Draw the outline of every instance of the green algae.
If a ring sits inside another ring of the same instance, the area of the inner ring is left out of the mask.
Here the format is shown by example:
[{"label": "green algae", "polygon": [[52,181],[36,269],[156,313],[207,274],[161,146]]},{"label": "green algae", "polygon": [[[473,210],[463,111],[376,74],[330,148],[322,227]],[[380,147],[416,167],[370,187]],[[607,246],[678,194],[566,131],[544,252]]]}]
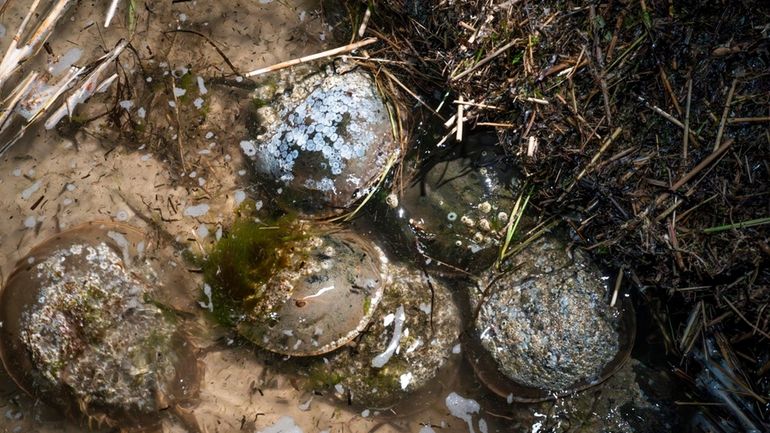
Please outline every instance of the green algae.
[{"label": "green algae", "polygon": [[304,236],[300,230],[292,230],[287,220],[281,220],[275,225],[267,225],[257,222],[252,218],[243,217],[238,219],[221,239],[214,244],[207,258],[201,262],[204,279],[212,288],[213,315],[222,325],[235,326],[243,316],[258,312],[266,316],[269,311],[264,311],[261,304],[265,297],[266,284],[277,271],[288,265],[288,256],[281,251],[291,242],[301,240]]}]

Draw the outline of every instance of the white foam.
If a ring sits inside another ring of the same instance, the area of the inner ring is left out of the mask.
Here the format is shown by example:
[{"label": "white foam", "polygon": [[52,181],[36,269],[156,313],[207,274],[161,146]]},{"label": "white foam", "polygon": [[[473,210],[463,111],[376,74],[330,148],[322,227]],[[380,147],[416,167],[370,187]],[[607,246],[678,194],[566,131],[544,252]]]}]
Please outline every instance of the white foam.
[{"label": "white foam", "polygon": [[24,225],[26,228],[30,228],[30,229],[35,227],[37,222],[35,216],[28,216],[24,221]]},{"label": "white foam", "polygon": [[82,49],[75,47],[68,50],[60,59],[59,61],[51,66],[50,71],[54,77],[59,75],[72,66],[76,62],[79,60],[83,53]]},{"label": "white foam", "polygon": [[209,231],[208,227],[204,224],[202,224],[197,228],[196,233],[198,237],[202,239],[207,237],[209,235]]},{"label": "white foam", "polygon": [[306,412],[310,410],[310,406],[313,398],[312,395],[306,402],[298,405],[298,409],[301,411]]},{"label": "white foam", "polygon": [[[202,96],[208,93],[208,91],[205,85],[205,83],[202,77],[198,76],[197,81],[199,92]],[[209,138],[211,137],[206,137]]]},{"label": "white foam", "polygon": [[125,265],[130,265],[129,244],[130,246],[128,239],[121,233],[109,230],[107,234],[108,237],[114,240],[119,247],[120,247],[123,254],[123,260]]},{"label": "white foam", "polygon": [[203,291],[205,296],[208,298],[208,303],[205,303],[201,301],[199,301],[199,305],[203,308],[207,309],[211,312],[213,312],[212,287],[208,284],[204,283]]},{"label": "white foam", "polygon": [[237,190],[234,194],[234,198],[236,206],[240,205],[246,198],[246,194],[245,192],[241,190]]},{"label": "white foam", "polygon": [[411,382],[413,378],[413,374],[410,372],[408,372],[399,376],[400,384],[402,390],[406,390],[406,389]]},{"label": "white foam", "polygon": [[393,335],[385,351],[371,360],[371,365],[376,368],[382,368],[390,359],[399,347],[400,342],[402,335],[402,329],[405,319],[405,313],[403,305],[400,305],[397,309],[395,315],[395,322]]},{"label": "white foam", "polygon": [[259,433],[304,433],[292,417],[288,416],[284,416],[280,418],[271,426],[259,431]]},{"label": "white foam", "polygon": [[475,433],[472,421],[472,414],[479,413],[480,407],[479,403],[474,400],[464,398],[453,391],[446,398],[445,403],[451,414],[467,423],[470,433]]},{"label": "white foam", "polygon": [[29,199],[32,195],[33,194],[38,191],[42,184],[41,181],[37,181],[30,185],[29,187],[22,191],[21,195],[22,199]]},{"label": "white foam", "polygon": [[210,205],[203,203],[205,204],[201,204],[188,207],[184,210],[184,215],[191,217],[199,217],[204,215],[209,212]]},{"label": "white foam", "polygon": [[488,433],[488,426],[485,420],[484,419],[480,419],[478,423],[478,425],[480,433]]}]

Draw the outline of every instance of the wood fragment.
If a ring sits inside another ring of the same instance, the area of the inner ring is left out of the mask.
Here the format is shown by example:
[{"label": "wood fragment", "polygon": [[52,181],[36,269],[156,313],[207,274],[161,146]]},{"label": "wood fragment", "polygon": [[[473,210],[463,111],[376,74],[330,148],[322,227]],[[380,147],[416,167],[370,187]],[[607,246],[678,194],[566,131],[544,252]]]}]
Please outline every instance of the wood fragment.
[{"label": "wood fragment", "polygon": [[688,154],[688,144],[689,136],[688,132],[690,129],[689,125],[690,123],[690,113],[691,103],[692,87],[693,81],[690,75],[687,82],[687,94],[685,112],[684,132],[683,137],[682,160],[683,164],[687,164]]},{"label": "wood fragment", "polygon": [[593,156],[591,160],[586,166],[576,177],[571,183],[569,187],[563,192],[559,200],[563,200],[566,196],[583,177],[593,168],[600,157],[618,136],[622,133],[623,129],[622,127],[617,127],[614,131],[611,136],[607,138],[595,155]]},{"label": "wood fragment", "polygon": [[522,41],[519,39],[514,39],[500,48],[496,50],[492,53],[465,71],[455,76],[450,78],[450,81],[455,81],[460,79],[468,75],[482,66],[488,63],[498,56]]},{"label": "wood fragment", "polygon": [[675,192],[717,158],[729,148],[735,140],[729,139],[716,151],[710,154],[672,186],[670,191]]},{"label": "wood fragment", "polygon": [[596,23],[596,8],[594,4],[589,5],[589,17],[592,30],[594,45],[594,53],[598,67],[594,68],[594,73],[600,85],[606,114],[607,122],[610,126],[613,124],[612,119],[611,107],[608,87],[606,79],[606,71],[604,61],[604,57],[601,49],[600,40]]},{"label": "wood fragment", "polygon": [[371,7],[367,7],[361,24],[358,30],[358,36],[362,38],[366,30],[368,23],[369,20],[371,16]]},{"label": "wood fragment", "polygon": [[526,101],[531,102],[543,105],[547,105],[551,104],[547,100],[538,98],[531,97],[527,97],[523,99]]},{"label": "wood fragment", "polygon": [[[676,126],[684,130],[685,130],[685,125],[680,121],[674,117],[670,114],[658,107],[650,104],[645,101],[643,101],[646,107],[668,120]],[[696,138],[700,136],[693,130],[689,129],[690,134],[690,138],[696,145],[698,142]]]},{"label": "wood fragment", "polygon": [[667,75],[665,71],[661,65],[659,72],[662,82],[673,105],[677,112],[681,116],[682,114],[682,109],[674,93]]},{"label": "wood fragment", "polygon": [[618,272],[615,283],[613,293],[610,304],[610,307],[615,307],[622,283],[624,274],[624,266],[622,265]]},{"label": "wood fragment", "polygon": [[475,124],[478,126],[489,126],[503,128],[512,128],[516,126],[514,124],[497,122],[479,122]]},{"label": "wood fragment", "polygon": [[760,329],[745,317],[735,306],[730,300],[725,297],[722,298],[733,311],[750,327],[754,330],[754,332],[770,340],[770,334]]},{"label": "wood fragment", "polygon": [[455,104],[459,104],[467,106],[471,106],[480,108],[496,110],[500,110],[502,109],[496,106],[479,103],[477,103],[470,101],[466,101],[461,98],[460,99],[454,100],[453,103]]},{"label": "wood fragment", "polygon": [[731,118],[727,119],[727,123],[731,124],[742,123],[759,123],[770,122],[770,116],[766,116],[762,117],[741,117]]},{"label": "wood fragment", "polygon": [[422,105],[432,112],[435,116],[444,121],[446,121],[446,119],[434,109],[429,105],[419,96],[405,85],[394,75],[386,69],[382,68],[382,73],[386,75],[390,79],[405,91]]},{"label": "wood fragment", "polygon": [[170,92],[173,97],[174,103],[174,112],[177,125],[177,142],[180,159],[181,166],[185,175],[187,174],[187,169],[184,156],[184,152],[183,141],[182,137],[183,133],[182,126],[180,118],[178,98],[175,91],[175,80],[173,74],[170,77]]},{"label": "wood fragment", "polygon": [[118,7],[120,0],[112,0],[112,1],[106,15],[104,27],[105,29],[109,27]]},{"label": "wood fragment", "polygon": [[723,135],[724,129],[729,112],[737,82],[737,78],[733,80],[733,81],[729,90],[726,101],[716,138],[714,147],[714,151],[719,149]]},{"label": "wood fragment", "polygon": [[271,66],[254,70],[246,73],[244,76],[248,78],[261,75],[312,61],[335,56],[353,51],[366,46],[376,43],[379,39],[371,37],[360,41],[336,48],[324,51],[314,54],[278,63]]},{"label": "wood fragment", "polygon": [[30,20],[35,13],[41,0],[34,0],[29,9],[12,40],[0,64],[0,87],[17,70],[19,66],[31,57],[35,55],[47,40],[54,28],[66,11],[72,5],[72,0],[58,0],[51,8],[49,12],[32,33],[25,42],[21,43],[22,36],[26,33],[26,28]]},{"label": "wood fragment", "polygon": [[463,97],[461,95],[459,98],[459,104],[457,104],[457,119],[456,140],[458,142],[462,141],[463,135],[464,111]]}]

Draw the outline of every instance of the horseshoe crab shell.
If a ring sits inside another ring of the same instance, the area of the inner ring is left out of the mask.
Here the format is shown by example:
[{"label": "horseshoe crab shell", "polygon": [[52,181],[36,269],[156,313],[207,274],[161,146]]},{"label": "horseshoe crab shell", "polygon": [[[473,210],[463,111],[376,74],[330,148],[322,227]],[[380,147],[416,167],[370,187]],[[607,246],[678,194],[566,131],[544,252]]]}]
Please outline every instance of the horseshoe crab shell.
[{"label": "horseshoe crab shell", "polygon": [[158,281],[153,271],[142,258],[146,240],[143,233],[131,227],[110,223],[90,223],[61,233],[36,246],[17,266],[0,293],[0,355],[5,368],[19,386],[31,395],[60,408],[68,415],[99,424],[133,426],[153,424],[158,421],[160,410],[194,398],[198,388],[197,362],[190,345],[177,329],[173,319],[163,309],[148,301]]},{"label": "horseshoe crab shell", "polygon": [[469,156],[460,158],[454,157],[434,163],[404,194],[401,206],[396,212],[404,231],[415,240],[421,253],[450,270],[458,270],[464,273],[477,274],[491,266],[498,254],[504,229],[515,202],[510,187],[513,177],[501,169],[499,150],[492,146],[485,146]]},{"label": "horseshoe crab shell", "polygon": [[411,413],[425,407],[406,397],[417,392],[423,399],[427,396],[422,392],[429,384],[434,385],[428,392],[437,395],[447,391],[452,384],[445,380],[432,384],[434,380],[451,356],[451,351],[460,331],[460,316],[449,289],[437,279],[429,279],[422,271],[399,265],[393,265],[382,301],[368,328],[355,341],[354,345],[329,355],[326,360],[312,367],[311,376],[322,379],[339,378],[338,384],[350,391],[350,401],[369,408],[385,409],[403,403],[396,413]]},{"label": "horseshoe crab shell", "polygon": [[293,227],[262,230],[253,227],[251,222],[243,222],[235,225],[223,243],[217,247],[207,268],[216,270],[207,274],[215,290],[214,302],[223,302],[229,309],[229,319],[241,335],[267,350],[285,355],[300,356],[318,355],[334,350],[354,338],[368,323],[382,296],[383,282],[387,277],[387,259],[379,248],[354,233],[329,227],[323,228]]},{"label": "horseshoe crab shell", "polygon": [[366,195],[399,153],[398,143],[394,140],[389,112],[371,76],[358,68],[345,73],[321,72],[305,76],[289,90],[279,96],[273,104],[266,105],[257,111],[265,131],[253,141],[243,141],[241,146],[246,156],[253,160],[255,169],[260,178],[276,186],[278,202],[287,209],[308,216],[320,218],[342,213],[356,201]]},{"label": "horseshoe crab shell", "polygon": [[616,372],[630,356],[635,336],[635,315],[630,300],[622,299],[612,308],[607,301],[607,287],[598,269],[578,252],[569,258],[562,243],[552,238],[543,237],[513,258],[512,271],[500,275],[490,271],[482,280],[481,288],[472,288],[470,296],[475,330],[465,337],[466,353],[480,380],[496,394],[522,402],[533,402],[556,398],[600,383]]}]

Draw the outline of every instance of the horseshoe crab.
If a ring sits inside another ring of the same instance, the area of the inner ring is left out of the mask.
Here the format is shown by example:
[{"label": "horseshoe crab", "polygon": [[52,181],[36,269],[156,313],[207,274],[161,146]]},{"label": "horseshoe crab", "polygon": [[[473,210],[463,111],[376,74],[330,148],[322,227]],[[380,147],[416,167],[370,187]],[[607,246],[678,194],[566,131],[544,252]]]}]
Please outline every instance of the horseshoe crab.
[{"label": "horseshoe crab", "polygon": [[112,223],[91,223],[65,231],[36,246],[17,266],[0,293],[0,355],[5,368],[19,386],[29,394],[63,410],[66,415],[93,424],[137,428],[156,426],[164,409],[175,411],[196,398],[198,387],[198,364],[193,349],[179,329],[171,312],[152,302],[153,292],[161,282],[143,257],[147,242],[143,233],[131,227]]},{"label": "horseshoe crab", "polygon": [[[328,355],[323,362],[318,362],[308,369],[314,386],[334,385],[350,391],[350,401],[366,407],[382,409],[397,406],[399,413],[413,412],[422,407],[412,399],[406,400],[407,395],[417,393],[424,398],[423,392],[450,359],[452,346],[457,339],[460,329],[460,320],[457,308],[447,287],[435,279],[429,279],[423,272],[400,265],[393,265],[382,300],[368,328],[350,346]],[[445,391],[452,385],[449,381],[436,381],[428,392],[437,395]]]},{"label": "horseshoe crab", "polygon": [[260,179],[274,185],[279,204],[291,211],[314,217],[324,217],[342,213],[356,201],[367,195],[380,177],[394,162],[399,153],[398,143],[394,140],[389,112],[370,75],[358,68],[342,74],[330,70],[309,74],[275,99],[274,103],[263,102],[257,113],[264,131],[253,141],[243,141],[241,147],[246,156],[254,161],[253,165]]},{"label": "horseshoe crab", "polygon": [[465,157],[452,157],[430,164],[428,168],[404,194],[401,207],[396,210],[396,215],[408,236],[413,238],[422,254],[450,269],[476,274],[487,268],[494,262],[500,247],[500,241],[504,236],[503,232],[514,204],[511,187],[515,179],[511,174],[502,169],[501,156],[494,146],[484,146]]},{"label": "horseshoe crab", "polygon": [[351,232],[330,227],[289,226],[285,227],[264,227],[248,221],[239,221],[233,226],[228,236],[218,243],[204,268],[207,281],[214,289],[212,300],[215,312],[227,323],[234,326],[240,334],[264,349],[281,354],[296,356],[318,355],[334,350],[354,338],[368,323],[382,296],[383,282],[387,276],[387,259],[378,247]]},{"label": "horseshoe crab", "polygon": [[572,258],[566,253],[564,244],[553,238],[544,236],[514,257],[510,265],[512,270],[501,275],[490,270],[481,280],[481,289],[472,289],[470,295],[474,329],[465,339],[470,360],[480,380],[495,393],[517,401],[528,402],[550,399],[598,384],[618,370],[629,357],[635,334],[635,316],[630,301],[622,298],[616,306],[609,306],[605,281],[598,269],[577,250]]}]

